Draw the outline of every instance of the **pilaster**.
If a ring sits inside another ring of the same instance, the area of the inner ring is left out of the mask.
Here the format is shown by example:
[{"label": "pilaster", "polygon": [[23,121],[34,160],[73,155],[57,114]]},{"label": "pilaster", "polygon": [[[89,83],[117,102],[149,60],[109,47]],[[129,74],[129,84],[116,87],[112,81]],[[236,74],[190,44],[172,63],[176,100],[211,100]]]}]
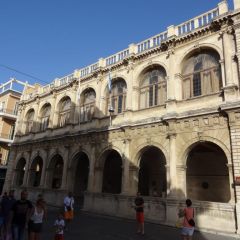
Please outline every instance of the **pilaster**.
[{"label": "pilaster", "polygon": [[170,133],[168,134],[169,144],[169,180],[169,196],[176,196],[177,191],[178,187],[177,184],[177,180],[176,175],[177,177],[176,170],[176,140],[177,134],[175,133]]},{"label": "pilaster", "polygon": [[130,158],[129,153],[130,141],[129,139],[125,139],[124,142],[124,153],[122,157],[123,165],[122,171],[123,169],[122,176],[122,194],[128,194],[129,192],[129,165]]},{"label": "pilaster", "polygon": [[67,184],[67,180],[68,168],[69,154],[70,146],[64,146],[64,154],[63,158],[64,162],[63,174],[62,179],[61,189],[64,190],[66,190]]}]

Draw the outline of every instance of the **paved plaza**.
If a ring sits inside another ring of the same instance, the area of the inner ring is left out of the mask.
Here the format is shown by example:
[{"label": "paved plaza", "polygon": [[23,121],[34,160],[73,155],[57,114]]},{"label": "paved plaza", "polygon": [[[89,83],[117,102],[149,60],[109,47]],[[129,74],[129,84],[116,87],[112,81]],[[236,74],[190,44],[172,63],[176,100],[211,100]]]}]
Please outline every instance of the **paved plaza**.
[{"label": "paved plaza", "polygon": [[[134,221],[132,220],[123,219],[112,217],[97,215],[91,213],[81,212],[80,211],[76,213],[76,216],[69,229],[65,234],[65,240],[129,240],[147,239],[150,240],[175,240],[180,239],[179,229],[155,224],[146,223],[145,229],[146,233],[145,236],[140,236],[136,234],[136,226]],[[53,226],[54,220],[57,215],[57,211],[50,210],[48,214],[47,222],[44,227],[44,230],[42,235],[42,239],[49,240],[54,239],[54,228]],[[201,232],[196,232],[194,236],[193,240],[235,240],[240,238],[234,237],[228,237],[216,234],[205,233]]]}]

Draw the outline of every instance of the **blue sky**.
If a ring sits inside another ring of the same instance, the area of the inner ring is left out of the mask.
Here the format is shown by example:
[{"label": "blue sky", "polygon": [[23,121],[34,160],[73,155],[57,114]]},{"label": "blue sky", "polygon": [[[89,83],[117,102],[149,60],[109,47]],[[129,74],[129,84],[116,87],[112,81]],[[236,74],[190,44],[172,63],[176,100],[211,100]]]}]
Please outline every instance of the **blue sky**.
[{"label": "blue sky", "polygon": [[[71,73],[75,70],[96,62],[100,57],[106,57],[126,48],[131,43],[137,43],[165,30],[171,25],[177,25],[204,12],[216,7],[220,0],[172,0],[168,1],[162,0],[87,0],[43,0],[39,1],[35,0],[1,0],[0,7],[0,83],[7,81],[11,77],[16,77],[17,79],[27,81],[31,83],[38,82],[43,85],[47,84],[31,78],[5,68],[1,66],[4,65],[34,76],[46,82],[51,82],[54,78],[62,77]],[[232,9],[232,0],[229,0],[230,9]]]}]

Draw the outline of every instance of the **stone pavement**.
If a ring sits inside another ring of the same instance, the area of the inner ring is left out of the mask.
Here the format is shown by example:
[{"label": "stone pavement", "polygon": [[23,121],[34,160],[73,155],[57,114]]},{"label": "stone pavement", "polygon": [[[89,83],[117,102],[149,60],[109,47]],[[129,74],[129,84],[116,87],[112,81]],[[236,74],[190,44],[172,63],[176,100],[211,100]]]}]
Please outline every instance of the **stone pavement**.
[{"label": "stone pavement", "polygon": [[[136,225],[134,221],[130,220],[98,215],[90,213],[82,212],[78,211],[75,218],[71,224],[69,228],[65,233],[64,240],[131,240],[174,240],[180,239],[179,229],[155,224],[145,223],[145,236],[140,236],[136,234]],[[54,240],[54,228],[53,226],[55,218],[57,215],[57,211],[49,211],[48,216],[47,222],[45,223],[41,239],[46,240]],[[196,232],[192,240],[233,240],[240,239],[239,237],[229,237],[216,234],[205,233],[201,232]]]}]

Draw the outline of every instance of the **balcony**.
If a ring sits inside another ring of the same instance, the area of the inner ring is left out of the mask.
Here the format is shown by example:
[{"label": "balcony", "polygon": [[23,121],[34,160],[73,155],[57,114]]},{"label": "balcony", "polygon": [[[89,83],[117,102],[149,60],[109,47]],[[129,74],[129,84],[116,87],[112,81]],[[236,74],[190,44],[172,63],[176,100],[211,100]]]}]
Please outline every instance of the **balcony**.
[{"label": "balcony", "polygon": [[12,143],[13,142],[13,138],[14,136],[15,135],[11,134],[0,133],[0,143]]},{"label": "balcony", "polygon": [[0,108],[0,117],[7,118],[12,120],[16,120],[17,118],[17,111],[15,110],[13,110],[5,108]]}]

